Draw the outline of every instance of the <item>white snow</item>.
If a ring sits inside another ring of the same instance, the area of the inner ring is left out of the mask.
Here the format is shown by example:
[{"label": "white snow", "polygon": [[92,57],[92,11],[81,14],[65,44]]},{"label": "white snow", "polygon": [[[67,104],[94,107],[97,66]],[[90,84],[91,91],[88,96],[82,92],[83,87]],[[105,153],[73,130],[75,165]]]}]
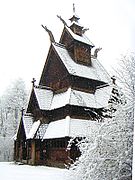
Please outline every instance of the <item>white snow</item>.
[{"label": "white snow", "polygon": [[96,104],[97,108],[106,107],[108,106],[108,102],[111,96],[111,94],[113,87],[112,85],[104,87],[103,87],[96,90],[95,94]]},{"label": "white snow", "polygon": [[100,124],[99,122],[90,120],[85,120],[81,119],[83,120],[77,119],[71,119],[70,124],[70,137],[84,137],[93,135],[93,131],[96,132],[97,132]]},{"label": "white snow", "polygon": [[94,129],[94,131],[96,131],[98,127],[99,123],[96,121],[80,119],[73,119],[68,116],[64,119],[60,120],[53,122],[52,122],[49,124],[45,134],[43,138],[44,139],[58,138],[65,137],[83,137],[87,135],[91,135]]},{"label": "white snow", "polygon": [[81,27],[82,29],[83,27],[83,25],[78,22],[74,21],[70,23],[69,22],[68,28],[70,25],[70,27],[74,24]]},{"label": "white snow", "polygon": [[95,59],[91,58],[91,66],[87,66],[80,64],[76,63],[70,56],[68,52],[65,47],[55,43],[53,43],[53,45],[60,58],[64,64],[70,74],[85,78],[97,80],[107,82],[105,83],[110,83],[111,81],[111,79],[109,75],[104,68],[97,59]]},{"label": "white snow", "polygon": [[89,93],[84,92],[76,90],[70,88],[65,92],[54,95],[52,102],[51,109],[54,109],[62,107],[68,104],[72,105],[88,107],[99,108],[106,107],[108,106],[108,102],[111,94],[112,88],[112,86],[107,86],[96,90],[95,94]]},{"label": "white snow", "polygon": [[94,45],[84,34],[81,36],[78,35],[72,32],[73,31],[69,29],[71,28],[65,27],[67,30],[75,40],[82,42],[88,45],[94,46]]},{"label": "white snow", "polygon": [[0,180],[39,180],[37,179],[44,180],[64,180],[66,175],[68,172],[68,170],[64,169],[55,168],[43,166],[36,166],[22,165],[18,165],[10,162],[0,162]]},{"label": "white snow", "polygon": [[41,124],[38,130],[37,131],[35,138],[36,139],[43,139],[43,137],[45,133],[48,126],[48,124]]},{"label": "white snow", "polygon": [[40,120],[39,120],[35,122],[34,122],[31,129],[30,130],[29,135],[28,133],[27,139],[33,139],[40,125]]},{"label": "white snow", "polygon": [[71,91],[71,88],[67,88],[69,89],[65,92],[57,94],[54,95],[51,106],[51,109],[54,109],[65,106],[65,105],[69,104]]},{"label": "white snow", "polygon": [[44,110],[45,108],[47,111],[50,107],[53,96],[53,91],[47,89],[37,88],[35,86],[34,90],[38,103],[41,110],[43,109]]},{"label": "white snow", "polygon": [[25,133],[27,139],[29,134],[29,133],[32,127],[33,122],[33,118],[34,117],[30,116],[25,115],[24,117],[23,115],[23,122]]},{"label": "white snow", "polygon": [[55,138],[59,138],[68,136],[67,131],[67,126],[66,126],[67,124],[65,119],[61,119],[63,120],[59,120],[54,122],[49,123],[48,127],[44,136],[43,139]]},{"label": "white snow", "polygon": [[[77,120],[68,118],[52,122],[48,125],[49,124],[41,124],[40,126],[40,120],[37,121],[33,123],[33,117],[31,116],[26,116],[26,114],[23,118],[24,127],[27,140],[28,139],[33,139],[34,137],[37,139],[41,138],[39,139],[57,138],[69,136],[75,136],[86,135],[86,130],[84,130],[91,121],[90,122],[86,120]],[[50,109],[54,109],[62,107],[68,104],[73,105],[86,107],[99,108],[106,107],[108,106],[108,102],[110,98],[111,92],[113,87],[111,86],[107,86],[105,87],[100,87],[100,88],[96,90],[95,94],[83,92],[69,88],[68,88],[66,92],[55,94],[54,95]],[[44,97],[42,93],[42,101],[45,100],[46,96]]]}]

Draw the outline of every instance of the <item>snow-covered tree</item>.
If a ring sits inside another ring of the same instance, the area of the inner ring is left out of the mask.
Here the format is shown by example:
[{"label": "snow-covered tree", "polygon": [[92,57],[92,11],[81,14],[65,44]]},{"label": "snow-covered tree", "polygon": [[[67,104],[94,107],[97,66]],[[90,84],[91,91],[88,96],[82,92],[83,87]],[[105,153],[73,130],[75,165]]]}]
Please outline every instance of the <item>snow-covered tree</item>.
[{"label": "snow-covered tree", "polygon": [[[105,119],[104,122],[100,123],[99,127],[98,132],[93,130],[93,135],[85,137],[83,140],[78,143],[81,152],[81,156],[76,160],[74,164],[72,164],[69,171],[69,175],[68,179],[71,180],[73,179],[76,180],[131,180],[132,176],[132,167],[133,145],[133,130],[134,116],[133,109],[134,111],[135,93],[135,56],[128,56],[128,62],[126,56],[121,61],[121,65],[122,69],[119,70],[119,79],[121,76],[121,81],[123,85],[125,92],[126,97],[127,95],[126,104],[120,100],[124,96],[119,96],[120,94],[115,87],[113,93],[111,96],[109,108],[108,110],[110,118]],[[111,119],[110,113],[111,111],[112,117]],[[124,73],[123,75],[120,73]]]},{"label": "snow-covered tree", "polygon": [[[22,79],[19,79],[15,81],[10,85],[5,93],[1,99],[1,117],[2,115],[1,121],[5,123],[6,123],[6,127],[13,131],[12,133],[15,133],[18,123],[19,118],[20,120],[21,109],[26,106],[27,99],[27,95],[24,82]],[[10,133],[10,131],[6,132],[9,133]]]},{"label": "snow-covered tree", "polygon": [[133,130],[133,126],[131,126],[130,118],[128,117],[132,115],[133,114],[127,112],[127,109],[120,108],[116,113],[116,116],[112,118],[106,120],[104,123],[100,124],[99,130],[98,133],[92,135],[94,136],[88,136],[79,143],[78,144],[79,147],[82,154],[75,162],[70,168],[70,180],[74,179],[75,180],[110,180],[117,180],[122,179],[122,180],[126,179],[127,180],[131,178],[132,160],[132,142],[133,136],[132,132]]},{"label": "snow-covered tree", "polygon": [[121,58],[119,62],[119,67],[114,71],[116,71],[116,75],[120,83],[120,85],[121,85],[126,96],[127,100],[131,107],[132,106],[133,106],[135,102],[135,53],[131,53],[129,54],[121,57]]},{"label": "snow-covered tree", "polygon": [[15,135],[19,120],[20,120],[21,111],[22,107],[24,107],[26,106],[27,98],[27,93],[25,88],[25,84],[23,80],[21,79],[17,79],[19,80],[14,81],[8,88],[3,95],[0,100],[0,160],[8,160],[12,159],[10,157],[11,153],[13,156],[13,136]]}]

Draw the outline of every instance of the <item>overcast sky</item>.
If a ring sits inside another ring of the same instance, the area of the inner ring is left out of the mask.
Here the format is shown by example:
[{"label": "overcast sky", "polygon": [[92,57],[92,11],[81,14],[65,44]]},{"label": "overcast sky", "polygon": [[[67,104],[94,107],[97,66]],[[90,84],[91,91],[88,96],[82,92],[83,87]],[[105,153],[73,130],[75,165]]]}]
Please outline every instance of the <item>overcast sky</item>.
[{"label": "overcast sky", "polygon": [[80,23],[85,27],[89,28],[89,30],[86,34],[96,47],[102,47],[102,51],[99,54],[99,59],[106,69],[110,70],[112,66],[117,65],[117,59],[119,59],[121,54],[125,54],[129,52],[133,52],[135,47],[135,0],[79,0],[81,1],[73,0],[66,0],[68,1],[60,0],[0,0],[0,96],[11,82],[20,77],[24,80],[28,88],[31,87],[31,81],[34,76],[37,80],[37,84],[40,77],[46,58],[50,43],[48,35],[41,26],[41,24],[46,25],[53,33],[57,42],[58,42],[63,28],[63,25],[56,16],[57,14],[62,16],[67,21],[72,15],[72,5],[74,1],[76,5],[76,12],[80,19]]}]

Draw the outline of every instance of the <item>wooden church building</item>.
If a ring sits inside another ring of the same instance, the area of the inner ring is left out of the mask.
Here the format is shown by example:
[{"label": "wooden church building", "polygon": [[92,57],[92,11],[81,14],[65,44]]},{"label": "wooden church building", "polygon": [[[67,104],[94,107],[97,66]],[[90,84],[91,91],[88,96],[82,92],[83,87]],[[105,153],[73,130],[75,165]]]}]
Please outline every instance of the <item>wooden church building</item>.
[{"label": "wooden church building", "polygon": [[14,157],[15,161],[33,165],[44,165],[62,167],[66,164],[70,163],[76,159],[80,154],[80,152],[76,145],[75,139],[73,144],[68,148],[68,143],[71,138],[81,138],[91,133],[91,128],[98,126],[99,121],[101,121],[103,117],[103,109],[108,107],[113,87],[111,84],[112,80],[97,58],[97,53],[101,49],[97,48],[92,55],[91,51],[94,45],[86,36],[85,33],[86,29],[81,25],[79,23],[79,18],[76,14],[73,7],[73,16],[69,19],[71,24],[67,24],[59,15],[58,17],[62,22],[64,26],[59,42],[55,42],[52,32],[45,26],[41,25],[48,33],[50,37],[51,43],[47,58],[45,62],[40,80],[39,85],[35,85],[35,80],[32,81],[33,85],[27,108],[25,114],[22,110],[22,115],[15,140],[14,153]]}]

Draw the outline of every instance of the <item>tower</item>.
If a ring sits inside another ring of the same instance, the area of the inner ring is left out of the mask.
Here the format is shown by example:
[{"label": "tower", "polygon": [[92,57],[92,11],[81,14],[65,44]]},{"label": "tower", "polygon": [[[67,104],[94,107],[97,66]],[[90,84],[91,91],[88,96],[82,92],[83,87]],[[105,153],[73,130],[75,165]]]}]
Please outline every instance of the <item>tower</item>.
[{"label": "tower", "polygon": [[[76,145],[76,140],[86,136],[87,133],[91,133],[90,127],[98,127],[98,120],[102,120],[103,116],[102,112],[103,108],[108,106],[109,101],[112,89],[110,85],[111,79],[110,77],[104,68],[100,63],[96,56],[91,55],[91,49],[94,48],[94,44],[86,37],[85,33],[86,29],[78,23],[80,18],[75,14],[75,8],[73,5],[73,15],[70,19],[70,26],[63,20],[61,16],[57,16],[63,22],[64,26],[59,42],[55,42],[52,32],[45,26],[41,25],[49,34],[51,43],[47,58],[40,78],[39,85],[35,85],[35,81],[34,81],[26,113],[22,116],[17,133],[17,137],[15,141],[15,160],[31,164],[45,164],[51,166],[64,166],[64,164],[70,163],[72,158],[74,161],[80,154],[79,150]],[[70,150],[67,149],[68,143],[71,138],[75,138],[75,141]]]}]

